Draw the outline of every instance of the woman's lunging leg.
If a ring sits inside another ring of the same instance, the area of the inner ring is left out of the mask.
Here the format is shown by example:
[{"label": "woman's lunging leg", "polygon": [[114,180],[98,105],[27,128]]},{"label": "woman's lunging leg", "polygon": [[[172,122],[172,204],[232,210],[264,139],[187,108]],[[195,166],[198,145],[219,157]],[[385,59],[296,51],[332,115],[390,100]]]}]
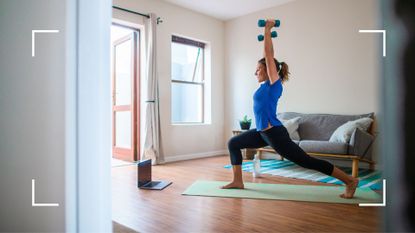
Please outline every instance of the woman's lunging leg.
[{"label": "woman's lunging leg", "polygon": [[230,139],[228,143],[228,147],[230,154],[230,158],[232,166],[233,172],[233,178],[232,182],[222,187],[226,189],[231,188],[238,188],[242,189],[244,188],[242,176],[242,167],[241,169],[242,161],[242,156],[241,149],[250,148],[258,148],[263,147],[267,145],[265,141],[262,138],[259,132],[256,131],[256,129],[252,129],[234,137]]},{"label": "woman's lunging leg", "polygon": [[341,194],[341,197],[346,198],[352,198],[359,181],[358,179],[348,175],[339,169],[329,162],[324,160],[318,159],[310,156],[305,152],[295,143],[290,139],[288,134],[285,128],[278,128],[263,135],[264,138],[279,154],[302,167],[319,171],[327,175],[332,176],[340,180],[345,183],[346,187],[345,193]]}]

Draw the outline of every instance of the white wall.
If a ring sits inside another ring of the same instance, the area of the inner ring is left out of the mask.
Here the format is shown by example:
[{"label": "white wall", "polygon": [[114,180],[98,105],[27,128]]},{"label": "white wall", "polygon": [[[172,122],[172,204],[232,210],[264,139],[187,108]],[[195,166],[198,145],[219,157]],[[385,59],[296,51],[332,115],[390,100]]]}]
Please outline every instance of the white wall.
[{"label": "white wall", "polygon": [[225,57],[226,77],[225,86],[226,132],[228,138],[232,129],[239,128],[237,119],[247,114],[253,118],[252,103],[252,94],[258,86],[254,74],[257,62],[263,55],[263,43],[259,43],[256,38],[258,34],[263,33],[263,29],[256,26],[258,18],[277,18],[281,20],[281,27],[277,29],[279,36],[273,40],[276,58],[287,63],[290,68],[291,80],[284,85],[284,91],[279,103],[278,112],[292,111],[308,113],[357,114],[372,112],[378,112],[378,91],[380,60],[382,54],[381,35],[363,34],[358,33],[358,29],[380,29],[377,21],[379,9],[377,0],[297,0],[286,4],[227,21],[225,25]]},{"label": "white wall", "polygon": [[[146,1],[144,0],[115,0],[114,5],[143,13],[153,13],[162,18],[163,22],[157,26],[157,55],[159,82],[160,99],[161,131],[161,151],[165,156],[166,161],[172,161],[197,157],[204,156],[223,154],[225,149],[224,142],[224,47],[224,22],[159,0]],[[210,51],[211,79],[211,124],[199,125],[171,125],[171,35],[180,35],[206,42]],[[142,17],[133,15],[129,13],[113,10],[113,17],[119,19],[142,25],[143,21]]]}]

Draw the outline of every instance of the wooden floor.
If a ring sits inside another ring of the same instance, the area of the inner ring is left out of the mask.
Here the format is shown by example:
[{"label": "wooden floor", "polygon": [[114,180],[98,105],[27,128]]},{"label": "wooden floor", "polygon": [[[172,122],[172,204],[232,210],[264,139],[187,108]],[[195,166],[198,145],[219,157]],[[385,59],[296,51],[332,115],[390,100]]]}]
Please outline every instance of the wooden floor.
[{"label": "wooden floor", "polygon": [[[116,167],[112,168],[112,214],[114,220],[139,232],[296,232],[380,232],[380,207],[360,207],[356,205],[273,200],[263,200],[228,198],[185,196],[180,194],[197,179],[205,180],[230,181],[232,176],[231,170],[222,167],[230,162],[227,156],[207,158],[173,163],[165,165],[153,166],[153,179],[171,180],[173,184],[162,191],[139,190],[136,186],[136,166],[130,166]],[[325,185],[320,183],[273,176],[267,176],[254,179],[251,173],[244,173],[245,182]]]}]

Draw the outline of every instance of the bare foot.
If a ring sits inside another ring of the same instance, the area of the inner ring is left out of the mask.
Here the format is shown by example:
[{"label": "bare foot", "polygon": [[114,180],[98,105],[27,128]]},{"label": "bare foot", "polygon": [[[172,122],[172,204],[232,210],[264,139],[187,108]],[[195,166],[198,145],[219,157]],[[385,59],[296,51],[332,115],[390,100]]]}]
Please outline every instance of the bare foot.
[{"label": "bare foot", "polygon": [[236,182],[234,181],[226,185],[221,187],[223,189],[244,189],[244,186],[243,182]]},{"label": "bare foot", "polygon": [[359,179],[357,178],[353,178],[353,181],[346,185],[346,188],[345,193],[341,194],[340,197],[342,198],[349,199],[353,198],[354,194],[359,182]]}]

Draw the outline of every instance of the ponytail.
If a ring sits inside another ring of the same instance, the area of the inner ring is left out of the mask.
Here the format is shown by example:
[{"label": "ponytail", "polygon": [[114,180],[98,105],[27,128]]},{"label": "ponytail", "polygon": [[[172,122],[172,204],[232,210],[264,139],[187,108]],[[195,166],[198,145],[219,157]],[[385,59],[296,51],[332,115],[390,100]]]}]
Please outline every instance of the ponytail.
[{"label": "ponytail", "polygon": [[[274,61],[276,65],[279,76],[280,77],[282,82],[288,81],[289,77],[290,74],[288,65],[284,62],[278,62],[274,57]],[[258,62],[262,64],[266,67],[266,65],[265,58],[263,58],[258,61]]]},{"label": "ponytail", "polygon": [[284,62],[282,62],[278,64],[280,64],[280,66],[279,73],[280,77],[282,80],[282,82],[288,81],[289,79],[289,74],[290,74],[288,65]]}]

